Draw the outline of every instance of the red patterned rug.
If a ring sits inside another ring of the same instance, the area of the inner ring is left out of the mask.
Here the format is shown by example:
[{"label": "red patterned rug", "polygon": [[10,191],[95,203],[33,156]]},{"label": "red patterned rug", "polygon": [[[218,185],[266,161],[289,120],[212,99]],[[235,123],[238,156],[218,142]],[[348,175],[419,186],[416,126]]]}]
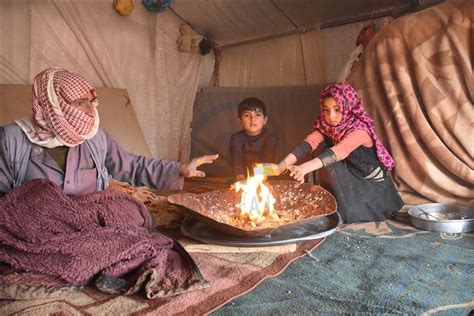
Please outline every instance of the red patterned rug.
[{"label": "red patterned rug", "polygon": [[283,254],[267,252],[251,253],[228,253],[222,254],[197,253],[191,254],[204,276],[211,283],[209,288],[180,295],[167,299],[147,300],[142,293],[130,296],[109,295],[92,288],[74,291],[59,298],[20,301],[0,300],[0,315],[18,314],[39,315],[87,315],[91,314],[110,315],[164,315],[175,314],[179,315],[204,314],[217,309],[229,301],[250,291],[266,278],[278,275],[293,261],[302,256],[306,255],[306,252],[320,245],[324,239],[301,243],[295,252]]},{"label": "red patterned rug", "polygon": [[[186,315],[205,314],[213,311],[235,298],[249,292],[265,279],[282,273],[289,264],[321,244],[324,239],[300,243],[294,252],[289,252],[287,247],[283,253],[274,251],[237,253],[190,253],[205,279],[209,281],[209,288],[179,295],[170,298],[150,300],[142,293],[128,296],[107,294],[90,287],[65,293],[59,297],[30,300],[0,300],[0,315],[20,314],[29,315],[118,315],[167,315],[171,314]],[[127,193],[142,201],[154,216],[158,228],[169,229],[177,228],[183,217],[175,207],[169,204],[164,196],[158,196],[149,190],[142,188],[133,188],[128,184],[113,182],[110,187]],[[203,192],[218,188],[226,187],[225,178],[215,181],[199,181],[185,183],[185,190],[189,192]]]}]

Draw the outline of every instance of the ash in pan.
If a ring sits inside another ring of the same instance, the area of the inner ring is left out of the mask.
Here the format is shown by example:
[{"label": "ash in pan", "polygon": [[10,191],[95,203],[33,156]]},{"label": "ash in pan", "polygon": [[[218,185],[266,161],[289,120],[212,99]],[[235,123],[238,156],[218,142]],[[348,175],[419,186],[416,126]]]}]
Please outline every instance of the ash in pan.
[{"label": "ash in pan", "polygon": [[276,201],[274,207],[274,211],[279,217],[266,216],[265,220],[258,223],[252,222],[248,216],[241,216],[240,209],[241,193],[232,190],[218,191],[213,191],[206,193],[193,196],[200,205],[200,213],[217,221],[223,223],[247,230],[253,230],[269,228],[274,228],[285,225],[290,224],[312,217],[331,214],[336,211],[336,205],[334,197],[324,189],[318,186],[313,186],[309,184],[300,184],[294,181],[272,181],[268,185]]}]

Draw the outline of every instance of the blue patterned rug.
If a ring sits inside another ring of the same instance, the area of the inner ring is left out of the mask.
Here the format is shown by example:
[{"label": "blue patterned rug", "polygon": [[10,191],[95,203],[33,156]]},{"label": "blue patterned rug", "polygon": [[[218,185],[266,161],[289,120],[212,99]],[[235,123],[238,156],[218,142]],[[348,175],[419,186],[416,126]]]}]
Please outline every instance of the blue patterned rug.
[{"label": "blue patterned rug", "polygon": [[474,234],[449,234],[425,232],[394,221],[388,221],[379,223],[354,224],[328,237],[326,241],[306,256],[293,263],[284,273],[277,277],[265,281],[251,292],[227,304],[216,311],[213,315],[256,315],[293,314],[304,315],[318,313],[338,314],[343,313],[452,315],[468,315],[474,308]]}]

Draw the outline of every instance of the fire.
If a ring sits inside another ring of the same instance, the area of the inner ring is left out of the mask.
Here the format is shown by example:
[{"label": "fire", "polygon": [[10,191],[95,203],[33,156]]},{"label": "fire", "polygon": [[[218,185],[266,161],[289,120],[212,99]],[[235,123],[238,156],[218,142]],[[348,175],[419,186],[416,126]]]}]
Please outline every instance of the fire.
[{"label": "fire", "polygon": [[269,219],[278,220],[278,216],[274,210],[275,199],[271,193],[269,187],[264,184],[265,178],[263,166],[258,163],[254,168],[254,176],[250,177],[245,181],[235,183],[235,188],[236,192],[243,191],[240,205],[241,217],[247,217],[251,220],[252,226],[256,227],[256,224]]}]

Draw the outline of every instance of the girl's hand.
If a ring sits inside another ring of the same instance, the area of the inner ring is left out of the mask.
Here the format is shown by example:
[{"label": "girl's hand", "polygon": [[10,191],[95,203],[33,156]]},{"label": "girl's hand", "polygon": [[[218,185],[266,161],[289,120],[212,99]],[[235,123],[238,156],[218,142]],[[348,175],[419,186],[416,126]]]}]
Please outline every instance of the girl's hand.
[{"label": "girl's hand", "polygon": [[291,169],[289,168],[297,162],[297,158],[296,157],[293,153],[289,153],[277,166],[280,173],[281,174],[285,173],[286,171]]},{"label": "girl's hand", "polygon": [[297,166],[293,166],[289,167],[290,173],[291,176],[301,183],[304,183],[304,176],[310,172],[317,170],[322,167],[322,163],[320,159],[319,158],[315,158],[315,159],[309,161],[301,165]]},{"label": "girl's hand", "polygon": [[294,166],[290,166],[289,168],[290,172],[290,176],[291,176],[295,179],[302,184],[303,182],[304,184],[304,176],[308,173],[312,171],[303,164],[303,165]]},{"label": "girl's hand", "polygon": [[285,161],[284,160],[282,161],[281,162],[277,164],[278,169],[281,175],[282,174],[288,169],[289,169],[289,167]]},{"label": "girl's hand", "polygon": [[205,173],[202,171],[196,169],[203,164],[211,164],[214,160],[218,158],[218,154],[214,154],[216,155],[207,155],[198,157],[193,159],[189,162],[185,162],[180,165],[179,169],[180,175],[184,176],[185,177],[205,177]]}]

